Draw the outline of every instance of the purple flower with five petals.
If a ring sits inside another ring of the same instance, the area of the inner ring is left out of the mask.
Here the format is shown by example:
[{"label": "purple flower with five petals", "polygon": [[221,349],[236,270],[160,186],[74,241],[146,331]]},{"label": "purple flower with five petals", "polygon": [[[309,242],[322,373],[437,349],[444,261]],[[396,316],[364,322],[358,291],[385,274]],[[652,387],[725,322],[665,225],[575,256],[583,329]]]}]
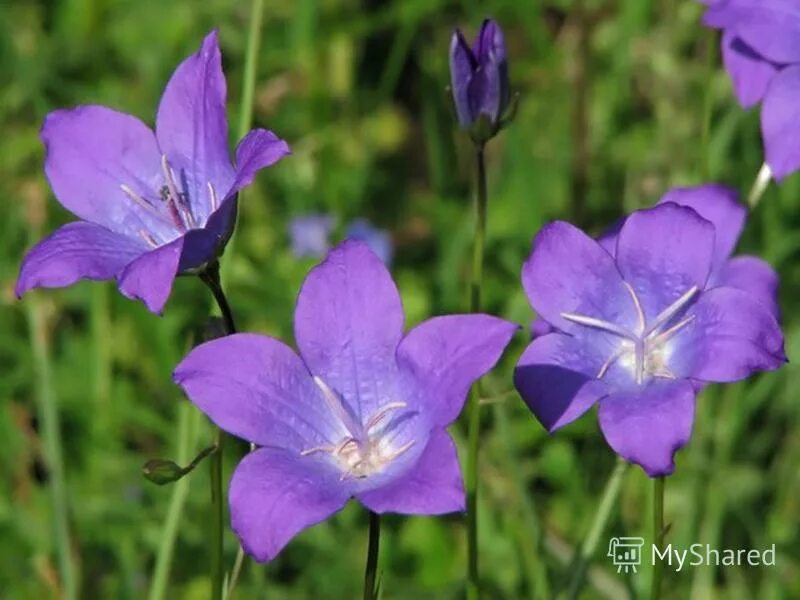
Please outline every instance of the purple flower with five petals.
[{"label": "purple flower with five petals", "polygon": [[205,37],[199,51],[182,62],[169,80],[157,111],[155,133],[137,118],[103,106],[87,105],[48,114],[40,134],[46,147],[45,172],[58,201],[81,220],[67,224],[32,248],[23,261],[15,290],[18,296],[35,287],[66,287],[81,279],[104,280],[115,278],[124,296],[141,299],[152,312],[160,313],[169,296],[175,276],[200,270],[220,255],[233,229],[238,191],[251,183],[256,173],[289,153],[288,145],[266,129],[251,130],[239,143],[232,164],[228,147],[228,127],[225,112],[226,88],[216,30]]},{"label": "purple flower with five petals", "polygon": [[493,19],[485,19],[474,44],[471,48],[460,30],[455,30],[452,37],[450,49],[450,64],[452,92],[460,126],[465,129],[473,129],[483,117],[490,127],[480,135],[491,137],[499,129],[500,120],[508,108],[510,100],[510,88],[505,43],[502,30]]},{"label": "purple flower with five petals", "polygon": [[333,515],[353,496],[376,513],[441,514],[464,509],[464,493],[455,447],[445,428],[459,415],[471,384],[496,363],[517,327],[499,318],[481,314],[440,316],[424,322],[403,336],[403,310],[398,292],[385,266],[364,243],[346,240],[306,277],[297,301],[294,326],[299,355],[277,339],[255,334],[236,334],[205,343],[189,353],[173,374],[190,399],[222,429],[262,447],[242,459],[231,479],[229,497],[232,525],[246,550],[260,561],[271,560],[298,532]]},{"label": "purple flower with five petals", "polygon": [[752,107],[762,100],[761,125],[767,163],[773,175],[779,180],[800,168],[800,146],[795,142],[800,135],[800,112],[796,108],[800,99],[800,4],[795,0],[705,0],[709,6],[703,19],[705,25],[723,30],[722,47],[723,62],[732,80],[737,99],[744,108]]},{"label": "purple flower with five petals", "polygon": [[743,379],[755,371],[776,369],[785,362],[782,333],[771,308],[756,295],[732,285],[731,280],[708,286],[716,262],[728,255],[738,228],[722,218],[713,223],[691,208],[667,200],[654,208],[634,212],[623,222],[615,238],[613,254],[570,224],[557,221],[545,227],[534,240],[533,252],[523,268],[522,281],[533,308],[553,331],[535,339],[524,352],[515,371],[515,385],[536,417],[551,432],[573,421],[595,404],[599,404],[599,424],[608,443],[622,457],[641,466],[651,476],[663,476],[674,471],[674,455],[691,437],[696,391],[705,382],[729,382]]}]

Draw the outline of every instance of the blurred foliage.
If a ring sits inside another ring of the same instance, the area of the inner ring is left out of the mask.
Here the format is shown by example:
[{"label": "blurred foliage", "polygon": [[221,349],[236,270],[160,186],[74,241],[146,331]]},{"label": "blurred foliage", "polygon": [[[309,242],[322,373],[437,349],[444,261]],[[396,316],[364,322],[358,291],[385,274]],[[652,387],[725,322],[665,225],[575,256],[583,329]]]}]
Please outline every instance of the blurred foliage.
[{"label": "blurred foliage", "polygon": [[[433,314],[464,310],[471,234],[470,186],[473,169],[470,143],[455,129],[447,86],[447,51],[453,26],[475,31],[485,13],[494,16],[506,30],[513,84],[522,96],[516,121],[489,146],[490,209],[485,292],[489,311],[527,324],[532,316],[518,280],[533,235],[548,219],[570,219],[597,233],[625,211],[650,205],[671,186],[719,180],[746,191],[762,162],[757,113],[738,108],[718,59],[716,35],[699,26],[700,3],[686,0],[553,0],[549,2],[417,0],[266,0],[254,112],[256,125],[269,127],[290,142],[295,154],[262,174],[243,196],[237,238],[225,259],[223,277],[241,328],[289,338],[295,293],[313,261],[295,259],[288,250],[287,219],[309,211],[333,211],[340,227],[360,215],[391,231],[396,247],[394,270],[411,325]],[[104,103],[152,122],[160,93],[175,64],[195,49],[207,29],[220,27],[232,124],[239,115],[249,3],[220,0],[3,0],[0,4],[0,303],[0,598],[57,597],[60,586],[36,391],[48,385],[60,407],[71,542],[84,598],[142,598],[147,592],[175,488],[150,484],[140,470],[150,457],[191,457],[210,442],[210,432],[169,378],[204,322],[211,302],[199,280],[182,278],[162,319],[118,295],[110,284],[83,283],[64,290],[38,291],[15,301],[13,287],[20,259],[33,240],[71,218],[55,201],[44,178],[38,130],[47,111],[83,103]],[[695,542],[737,548],[777,546],[776,568],[667,568],[664,598],[800,598],[800,371],[791,363],[781,370],[737,385],[708,389],[699,400],[693,442],[678,454],[678,471],[667,483],[668,540],[681,548]],[[549,438],[513,393],[487,409],[481,471],[481,555],[487,597],[512,598],[555,593],[568,581],[570,556],[588,529],[614,460],[590,414]],[[269,566],[246,564],[238,598],[353,598],[359,594],[366,541],[366,513],[352,502],[340,515],[300,535]],[[387,518],[382,546],[383,598],[459,598],[463,593],[465,534],[460,516],[440,518]],[[788,355],[800,356],[800,322],[791,309],[800,289],[800,175],[770,188],[748,223],[739,251],[763,255],[781,272]],[[647,566],[634,575],[617,575],[602,547],[611,535],[650,535],[650,483],[639,469],[628,470],[618,505],[591,568],[585,598],[643,597],[649,580]],[[207,598],[207,468],[189,474],[169,579],[168,598]],[[526,341],[521,334],[485,385],[491,396],[509,391],[513,365]],[[28,333],[41,323],[44,353],[37,354]],[[226,536],[226,559],[231,565],[238,545],[232,533]]]}]

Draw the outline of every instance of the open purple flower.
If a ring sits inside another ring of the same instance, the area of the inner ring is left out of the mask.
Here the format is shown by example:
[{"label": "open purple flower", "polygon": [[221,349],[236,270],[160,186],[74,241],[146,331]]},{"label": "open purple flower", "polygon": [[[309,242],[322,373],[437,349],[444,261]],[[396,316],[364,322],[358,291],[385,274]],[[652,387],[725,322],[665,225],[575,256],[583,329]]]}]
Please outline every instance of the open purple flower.
[{"label": "open purple flower", "polygon": [[515,385],[536,417],[551,432],[571,422],[598,402],[600,426],[608,443],[620,456],[643,467],[650,476],[669,475],[674,469],[674,453],[688,442],[692,428],[696,388],[706,382],[728,382],[743,379],[755,371],[777,369],[785,360],[782,332],[770,308],[754,294],[728,285],[707,286],[717,260],[731,250],[730,228],[715,236],[715,225],[687,206],[667,201],[651,209],[634,212],[624,221],[616,237],[614,255],[569,223],[556,222],[544,227],[534,241],[533,252],[523,268],[522,282],[533,307],[553,331],[533,340],[520,359],[515,372]]},{"label": "open purple flower", "polygon": [[703,18],[704,24],[723,30],[722,45],[723,62],[732,80],[738,101],[746,109],[763,100],[761,125],[767,163],[777,180],[800,168],[800,146],[794,142],[800,135],[800,113],[797,109],[800,92],[800,4],[794,0],[723,0],[714,2],[706,1],[709,6]]},{"label": "open purple flower", "polygon": [[237,191],[250,184],[257,172],[289,153],[288,145],[267,130],[257,129],[246,134],[236,149],[234,165],[230,160],[225,110],[226,88],[216,30],[205,37],[200,50],[180,64],[168,82],[157,111],[155,133],[135,117],[102,106],[87,105],[48,114],[40,133],[47,150],[45,172],[58,201],[81,220],[67,224],[32,248],[23,261],[15,290],[19,297],[33,287],[66,287],[81,279],[104,280],[116,278],[121,292],[127,297],[141,299],[152,312],[161,312],[177,275],[200,270],[221,253],[235,223]]},{"label": "open purple flower", "polygon": [[485,19],[474,45],[470,47],[460,30],[455,30],[451,40],[450,57],[451,85],[459,123],[463,129],[472,129],[482,117],[488,122],[490,131],[484,133],[489,137],[494,134],[499,126],[500,120],[508,108],[510,99],[510,88],[505,44],[502,30],[493,19]]},{"label": "open purple flower", "polygon": [[276,339],[254,334],[236,334],[205,343],[189,353],[173,374],[190,399],[221,428],[262,447],[243,458],[232,477],[229,494],[232,525],[246,550],[260,561],[271,560],[295,534],[339,511],[352,496],[376,513],[437,514],[463,510],[464,494],[455,446],[445,429],[459,414],[471,383],[495,364],[517,327],[496,317],[480,314],[440,316],[424,322],[403,336],[403,310],[398,292],[384,264],[362,242],[346,241],[332,250],[326,259],[309,273],[298,296],[295,317],[295,336],[300,354]]}]

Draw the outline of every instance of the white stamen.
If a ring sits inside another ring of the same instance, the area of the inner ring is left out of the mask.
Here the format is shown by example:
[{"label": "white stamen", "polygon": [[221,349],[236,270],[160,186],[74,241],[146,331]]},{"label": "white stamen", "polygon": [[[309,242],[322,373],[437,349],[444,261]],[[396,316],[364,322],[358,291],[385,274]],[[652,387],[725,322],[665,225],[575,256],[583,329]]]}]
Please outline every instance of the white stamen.
[{"label": "white stamen", "polygon": [[670,339],[681,329],[695,320],[696,315],[690,315],[668,329],[660,333],[653,338],[652,337],[651,343],[655,346],[661,345]]},{"label": "white stamen", "polygon": [[619,326],[610,322],[579,314],[571,313],[561,313],[561,317],[569,321],[582,325],[602,330],[627,339],[635,340],[636,336]]},{"label": "white stamen", "polygon": [[627,282],[623,282],[633,301],[637,313],[638,331],[639,335],[643,335],[646,325],[646,321],[644,312],[637,294],[631,285]]},{"label": "white stamen", "polygon": [[698,286],[693,286],[682,295],[671,305],[661,312],[650,325],[647,332],[648,335],[659,328],[667,322],[691,301],[698,291]]},{"label": "white stamen", "polygon": [[155,240],[150,233],[143,229],[139,230],[139,234],[145,241],[149,246],[153,248],[157,248],[158,244]]},{"label": "white stamen", "polygon": [[207,183],[210,198],[211,210],[212,213],[215,212],[218,206],[218,201],[216,193],[214,188],[211,182]]},{"label": "white stamen", "polygon": [[401,402],[391,402],[383,406],[367,423],[364,430],[368,433],[372,431],[383,419],[387,414],[395,410],[401,409],[407,406],[405,402]]}]

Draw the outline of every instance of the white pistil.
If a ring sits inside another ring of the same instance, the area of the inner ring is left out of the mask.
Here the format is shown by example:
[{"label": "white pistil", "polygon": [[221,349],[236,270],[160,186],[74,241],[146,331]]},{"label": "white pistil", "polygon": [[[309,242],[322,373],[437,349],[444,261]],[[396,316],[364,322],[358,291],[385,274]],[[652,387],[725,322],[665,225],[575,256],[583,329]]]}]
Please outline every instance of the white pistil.
[{"label": "white pistil", "polygon": [[174,174],[167,160],[166,154],[162,154],[161,164],[168,191],[167,203],[174,220],[179,227],[184,230],[194,227],[195,223],[192,215],[187,206],[183,203],[175,181]]},{"label": "white pistil", "polygon": [[637,331],[640,336],[644,333],[646,325],[646,318],[638,296],[633,288],[627,281],[623,282],[633,301],[637,314],[637,319],[638,327]]}]

